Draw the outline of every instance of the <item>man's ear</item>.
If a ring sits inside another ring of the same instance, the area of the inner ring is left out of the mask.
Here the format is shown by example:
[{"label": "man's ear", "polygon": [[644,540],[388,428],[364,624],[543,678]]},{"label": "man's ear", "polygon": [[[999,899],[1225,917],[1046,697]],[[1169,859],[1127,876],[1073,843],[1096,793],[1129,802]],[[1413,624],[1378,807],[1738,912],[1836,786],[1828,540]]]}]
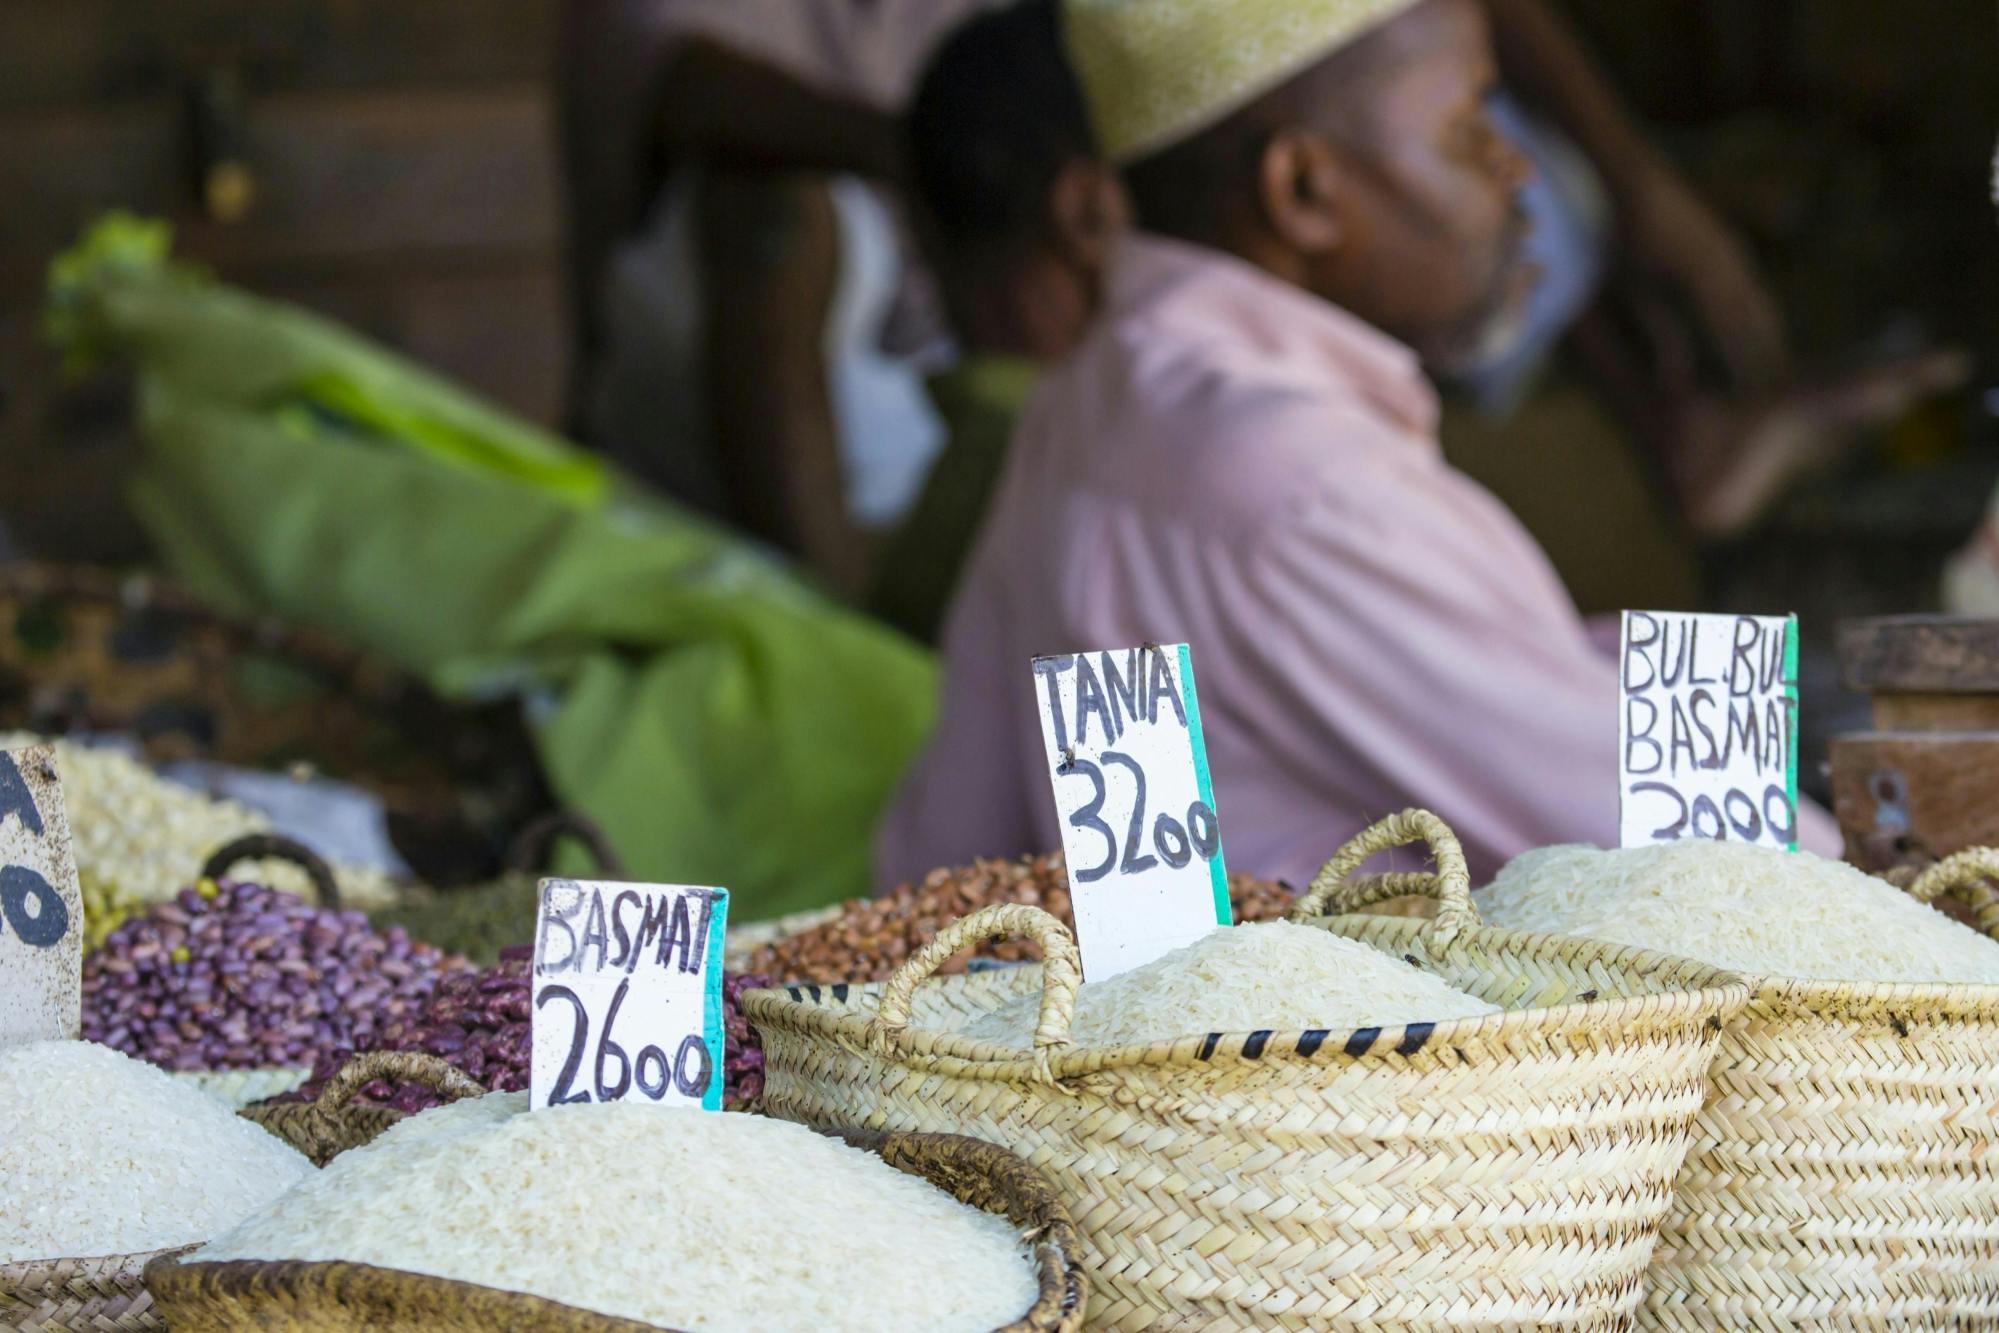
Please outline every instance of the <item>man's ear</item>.
[{"label": "man's ear", "polygon": [[1060,169],[1051,189],[1048,205],[1048,223],[1058,252],[1070,262],[1094,271],[1108,263],[1112,244],[1133,226],[1133,210],[1127,193],[1116,171],[1094,160],[1080,157],[1072,159]]},{"label": "man's ear", "polygon": [[1344,190],[1347,171],[1337,152],[1324,137],[1299,129],[1286,129],[1272,136],[1260,157],[1258,178],[1261,210],[1266,226],[1285,247],[1300,255],[1317,259],[1332,253],[1347,241]]}]

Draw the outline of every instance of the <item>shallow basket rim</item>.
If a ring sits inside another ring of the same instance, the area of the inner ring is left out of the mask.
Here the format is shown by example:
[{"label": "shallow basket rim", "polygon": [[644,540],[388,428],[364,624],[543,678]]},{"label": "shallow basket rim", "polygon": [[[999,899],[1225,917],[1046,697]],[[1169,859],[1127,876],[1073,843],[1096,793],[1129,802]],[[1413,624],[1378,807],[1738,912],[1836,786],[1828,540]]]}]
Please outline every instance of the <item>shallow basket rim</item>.
[{"label": "shallow basket rim", "polygon": [[[1480,925],[1462,931],[1456,944],[1531,956],[1561,956],[1596,967],[1644,975],[1666,974],[1682,983],[1663,993],[1602,999],[1588,998],[1451,1020],[1351,1029],[1266,1029],[1247,1032],[1192,1034],[1174,1039],[1114,1047],[1048,1048],[1045,1061],[1036,1053],[939,1030],[910,1027],[886,1050],[888,1057],[922,1070],[965,1078],[1004,1081],[1050,1076],[1064,1078],[1135,1066],[1267,1062],[1282,1057],[1355,1063],[1411,1057],[1430,1045],[1503,1035],[1549,1041],[1585,1030],[1663,1031],[1727,1023],[1747,1005],[1753,984],[1741,975],[1701,961],[1572,936],[1533,934]],[[749,991],[739,1001],[746,1018],[759,1028],[801,1033],[861,1051],[877,1050],[872,1011],[853,1002],[879,994],[882,983],[797,984]],[[1419,943],[1431,927],[1429,920],[1351,915],[1313,918],[1307,923],[1379,948],[1381,942]],[[965,984],[965,975],[928,978],[919,986]]]},{"label": "shallow basket rim", "polygon": [[17,1289],[22,1279],[35,1270],[58,1264],[115,1265],[136,1273],[156,1259],[167,1258],[199,1248],[203,1241],[192,1241],[140,1251],[115,1251],[98,1254],[54,1256],[36,1259],[19,1259],[0,1263],[0,1291]]},{"label": "shallow basket rim", "polygon": [[1750,986],[1752,1001],[1794,1009],[1807,1014],[1814,1010],[1838,1008],[1854,1014],[1877,1009],[1887,1018],[1891,1008],[1923,1007],[1933,1011],[1928,1017],[1964,1021],[1999,1021],[1999,985],[1962,982],[1872,982],[1790,977],[1777,974],[1741,973]]}]

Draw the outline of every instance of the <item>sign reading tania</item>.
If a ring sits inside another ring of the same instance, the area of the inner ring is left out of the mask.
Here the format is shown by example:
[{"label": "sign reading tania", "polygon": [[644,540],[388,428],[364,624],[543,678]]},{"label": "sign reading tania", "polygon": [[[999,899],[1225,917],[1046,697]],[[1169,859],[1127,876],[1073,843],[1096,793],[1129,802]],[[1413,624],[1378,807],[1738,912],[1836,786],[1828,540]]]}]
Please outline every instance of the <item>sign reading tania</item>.
[{"label": "sign reading tania", "polygon": [[52,747],[40,746],[0,754],[0,1044],[78,1037],[80,1028],[82,906],[64,801]]},{"label": "sign reading tania", "polygon": [[723,965],[728,896],[724,889],[550,879],[541,880],[533,961],[531,1108],[634,1098],[720,1109],[724,1082]]},{"label": "sign reading tania", "polygon": [[1078,944],[1086,978],[1098,981],[1135,968],[1232,922],[1226,874],[1189,649],[1184,644],[1034,658],[1040,715],[1068,868]]},{"label": "sign reading tania", "polygon": [[1620,762],[1620,842],[1627,847],[1694,837],[1796,848],[1797,770],[1797,624],[1795,618],[1628,611],[1624,615],[1621,639]]}]

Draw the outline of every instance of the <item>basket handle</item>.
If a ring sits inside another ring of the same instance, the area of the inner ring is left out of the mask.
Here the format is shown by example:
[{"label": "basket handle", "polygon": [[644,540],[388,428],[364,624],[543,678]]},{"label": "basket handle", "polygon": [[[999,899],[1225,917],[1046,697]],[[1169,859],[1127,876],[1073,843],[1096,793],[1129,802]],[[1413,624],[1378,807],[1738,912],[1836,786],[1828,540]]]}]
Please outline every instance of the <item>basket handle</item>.
[{"label": "basket handle", "polygon": [[289,863],[301,869],[312,883],[322,906],[331,910],[339,910],[342,904],[335,876],[328,863],[312,849],[296,839],[273,833],[257,833],[238,838],[215,850],[202,865],[200,875],[204,879],[221,880],[239,863],[249,860],[275,859]]},{"label": "basket handle", "polygon": [[355,1055],[325,1084],[314,1105],[322,1111],[335,1112],[342,1110],[365,1085],[378,1079],[421,1084],[451,1101],[484,1095],[488,1089],[464,1072],[440,1058],[416,1052],[400,1051],[374,1051]]},{"label": "basket handle", "polygon": [[1999,939],[1999,889],[1995,889],[1994,882],[1999,880],[1999,848],[1973,847],[1951,854],[1919,873],[1903,887],[1910,896],[1920,902],[1930,903],[1946,895],[1955,896],[1972,910],[1980,931],[1991,938]]},{"label": "basket handle", "polygon": [[1070,932],[1058,919],[1036,906],[1004,903],[986,906],[946,926],[883,985],[871,1033],[882,1039],[895,1039],[908,1029],[915,989],[951,957],[971,945],[989,939],[1025,935],[1039,945],[1044,957],[1042,995],[1034,1043],[1037,1051],[1069,1045],[1076,993],[1081,981],[1080,957]]},{"label": "basket handle", "polygon": [[[1343,914],[1398,897],[1419,894],[1436,897],[1440,906],[1428,929],[1435,947],[1445,948],[1468,926],[1479,922],[1471,897],[1470,876],[1458,838],[1439,817],[1425,810],[1409,809],[1376,822],[1345,845],[1324,866],[1286,917],[1296,923],[1318,916]],[[1437,867],[1436,873],[1399,873],[1348,879],[1358,867],[1380,852],[1416,842],[1427,843]]]},{"label": "basket handle", "polygon": [[584,815],[572,811],[558,810],[538,816],[520,829],[513,841],[507,861],[509,870],[524,875],[531,875],[546,867],[549,854],[558,838],[571,837],[583,844],[603,875],[613,879],[628,878],[627,868],[611,846],[600,826]]}]

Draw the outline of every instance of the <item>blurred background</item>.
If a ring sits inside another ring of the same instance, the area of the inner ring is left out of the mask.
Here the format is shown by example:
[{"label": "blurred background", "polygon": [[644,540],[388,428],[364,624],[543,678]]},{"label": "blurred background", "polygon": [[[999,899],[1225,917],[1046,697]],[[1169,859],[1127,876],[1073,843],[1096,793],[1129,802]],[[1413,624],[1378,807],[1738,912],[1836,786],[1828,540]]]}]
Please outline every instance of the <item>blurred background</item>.
[{"label": "blurred background", "polygon": [[[559,74],[568,7],[553,0],[0,0],[0,557],[123,568],[150,564],[156,552],[124,499],[138,449],[133,376],[116,361],[69,370],[43,334],[50,262],[109,209],[172,222],[175,252],[232,286],[318,311],[551,431],[597,445],[580,385],[591,379],[567,243],[578,223],[565,182]],[[1965,348],[1976,367],[1966,387],[1912,409],[1817,468],[1747,531],[1696,542],[1588,383],[1557,366],[1504,422],[1458,404],[1444,431],[1451,456],[1510,503],[1550,552],[1586,613],[1641,605],[1799,612],[1805,631],[1805,754],[1823,754],[1822,737],[1864,719],[1865,701],[1840,691],[1829,645],[1840,617],[1937,609],[1944,561],[1975,534],[1999,473],[1999,241],[1992,198],[1993,138],[1999,127],[1999,16],[1986,0],[1940,0],[1917,11],[1868,0],[1636,0],[1609,5],[1567,2],[1562,7],[1665,151],[1751,248],[1783,306],[1798,363],[1825,371],[1936,344]],[[842,554],[749,522],[753,536],[785,551],[811,580],[851,602],[867,578]],[[712,405],[766,393],[771,364],[755,348],[706,363]]]}]

